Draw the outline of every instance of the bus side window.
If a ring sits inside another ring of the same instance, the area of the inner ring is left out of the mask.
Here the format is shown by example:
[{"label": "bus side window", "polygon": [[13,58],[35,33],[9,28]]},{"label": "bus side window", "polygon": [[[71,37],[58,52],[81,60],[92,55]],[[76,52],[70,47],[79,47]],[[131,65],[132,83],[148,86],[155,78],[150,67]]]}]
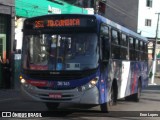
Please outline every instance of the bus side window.
[{"label": "bus side window", "polygon": [[120,45],[119,44],[119,40],[118,37],[119,39],[118,32],[119,31],[113,30],[112,30],[112,44]]},{"label": "bus side window", "polygon": [[129,37],[129,56],[130,60],[135,60],[135,56],[134,45],[134,39],[131,37]]},{"label": "bus side window", "polygon": [[120,42],[121,46],[128,47],[127,35],[122,33],[121,36],[121,41]]},{"label": "bus side window", "polygon": [[139,44],[139,40],[137,39],[135,39],[135,56],[136,60],[135,58],[136,61],[140,60],[140,54],[139,47],[140,49]]},{"label": "bus side window", "polygon": [[101,41],[102,45],[102,58],[103,60],[107,60],[109,57],[109,29],[106,25],[102,25],[101,27],[101,31],[100,36],[102,43]]},{"label": "bus side window", "polygon": [[148,60],[148,45],[145,41],[144,46],[145,58],[145,60]]},{"label": "bus side window", "polygon": [[121,35],[121,42],[120,40],[121,48],[120,49],[121,59],[126,60],[130,59],[128,57],[128,46],[127,35],[123,33]]},{"label": "bus side window", "polygon": [[112,37],[111,42],[111,50],[112,58],[115,59],[119,59],[120,57],[120,47],[119,43],[120,37],[119,36],[119,32],[115,30],[112,30],[111,37],[112,35],[111,39]]}]

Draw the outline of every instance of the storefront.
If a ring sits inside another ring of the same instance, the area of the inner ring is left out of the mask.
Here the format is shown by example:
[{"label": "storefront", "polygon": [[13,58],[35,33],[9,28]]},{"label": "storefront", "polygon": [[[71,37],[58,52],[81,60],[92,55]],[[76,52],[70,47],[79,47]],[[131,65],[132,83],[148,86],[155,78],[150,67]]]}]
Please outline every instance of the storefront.
[{"label": "storefront", "polygon": [[1,57],[0,62],[1,60],[0,67],[0,88],[2,88],[11,87],[12,85],[11,81],[7,79],[6,81],[6,75],[5,77],[6,72],[5,74],[4,69],[2,66],[4,66],[4,63],[5,65],[7,58],[10,62],[11,60],[11,55],[13,47],[12,42],[14,39],[14,19],[15,15],[14,4],[14,0],[1,0],[0,3],[0,59]]},{"label": "storefront", "polygon": [[88,14],[88,11],[82,8],[78,7],[75,6],[59,0],[31,0],[33,1],[29,0],[15,0],[16,10],[16,16],[18,16],[26,18],[31,17],[42,15],[51,14],[65,14],[65,13],[69,14],[71,13]]}]

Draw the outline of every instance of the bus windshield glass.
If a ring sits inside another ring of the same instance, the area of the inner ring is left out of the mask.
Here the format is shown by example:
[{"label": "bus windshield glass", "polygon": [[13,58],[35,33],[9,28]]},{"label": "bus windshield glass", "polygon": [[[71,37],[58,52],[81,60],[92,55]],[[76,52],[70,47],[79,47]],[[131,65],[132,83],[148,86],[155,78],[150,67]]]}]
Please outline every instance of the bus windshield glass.
[{"label": "bus windshield glass", "polygon": [[97,67],[98,65],[99,53],[98,42],[98,38],[96,33],[74,33],[70,34],[42,34],[26,35],[24,36],[23,49],[23,59],[22,63],[23,69],[34,70],[51,70],[55,71],[68,70],[84,70],[93,69]]}]

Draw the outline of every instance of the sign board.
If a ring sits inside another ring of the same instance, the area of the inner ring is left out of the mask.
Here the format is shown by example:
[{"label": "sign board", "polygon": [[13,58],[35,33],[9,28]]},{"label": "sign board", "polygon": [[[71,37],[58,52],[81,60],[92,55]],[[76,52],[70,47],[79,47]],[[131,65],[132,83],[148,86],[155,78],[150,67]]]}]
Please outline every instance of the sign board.
[{"label": "sign board", "polygon": [[61,14],[61,9],[53,7],[49,5],[48,6],[48,12],[51,13],[57,14]]}]

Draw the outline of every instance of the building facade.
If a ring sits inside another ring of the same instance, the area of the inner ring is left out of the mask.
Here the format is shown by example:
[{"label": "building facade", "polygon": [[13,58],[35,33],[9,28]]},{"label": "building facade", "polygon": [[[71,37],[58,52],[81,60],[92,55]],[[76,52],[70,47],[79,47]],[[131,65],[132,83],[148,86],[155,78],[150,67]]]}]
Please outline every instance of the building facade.
[{"label": "building facade", "polygon": [[[136,32],[137,32],[138,13],[138,0],[102,0],[105,2],[100,2],[100,6],[99,6],[100,11],[99,11],[101,14],[115,22],[119,23],[119,24],[132,30]],[[103,6],[106,6],[106,9],[103,8]]]},{"label": "building facade", "polygon": [[[14,0],[0,0],[0,57],[2,60],[4,64],[8,58],[11,62],[11,54],[13,50],[14,31],[14,25],[15,21],[14,23],[15,13],[15,7]],[[2,67],[1,65],[0,78],[0,88],[5,87],[6,85],[6,81],[3,75],[2,71]]]},{"label": "building facade", "polygon": [[13,48],[12,43],[12,42],[14,39],[14,21],[15,13],[14,4],[14,0],[1,0],[0,3],[0,44],[1,42],[0,51],[1,51],[0,55],[4,61],[5,61],[5,60],[10,58],[10,54]]},{"label": "building facade", "polygon": [[[154,57],[154,50],[156,53],[156,60],[157,58],[156,64],[157,62],[157,66],[156,68],[157,72],[160,72],[160,31],[159,33],[160,27],[160,19],[158,22],[158,12],[160,15],[160,6],[159,8],[160,2],[160,0],[139,0],[139,4],[138,19],[138,30],[136,30],[142,34],[140,35],[147,37],[149,41],[148,48],[149,48],[148,55],[148,56],[151,61]],[[156,37],[157,37],[157,41],[156,50],[153,49],[155,48],[154,46],[156,41]],[[156,34],[157,31],[157,36]],[[159,18],[160,16],[159,14]]]},{"label": "building facade", "polygon": [[87,8],[94,8],[94,13],[96,13],[100,14],[105,17],[106,17],[111,20],[117,23],[134,31],[137,32],[138,13],[138,1],[140,0],[60,0],[62,1],[69,2],[67,3],[73,4],[80,7]]},{"label": "building facade", "polygon": [[[156,30],[157,26],[158,15],[155,13],[159,13],[160,11],[160,6],[159,8],[160,2],[160,0],[139,0],[138,16],[138,32],[142,33],[140,34],[146,37],[153,38],[155,38],[156,34]],[[158,36],[160,39],[160,34]]]}]

